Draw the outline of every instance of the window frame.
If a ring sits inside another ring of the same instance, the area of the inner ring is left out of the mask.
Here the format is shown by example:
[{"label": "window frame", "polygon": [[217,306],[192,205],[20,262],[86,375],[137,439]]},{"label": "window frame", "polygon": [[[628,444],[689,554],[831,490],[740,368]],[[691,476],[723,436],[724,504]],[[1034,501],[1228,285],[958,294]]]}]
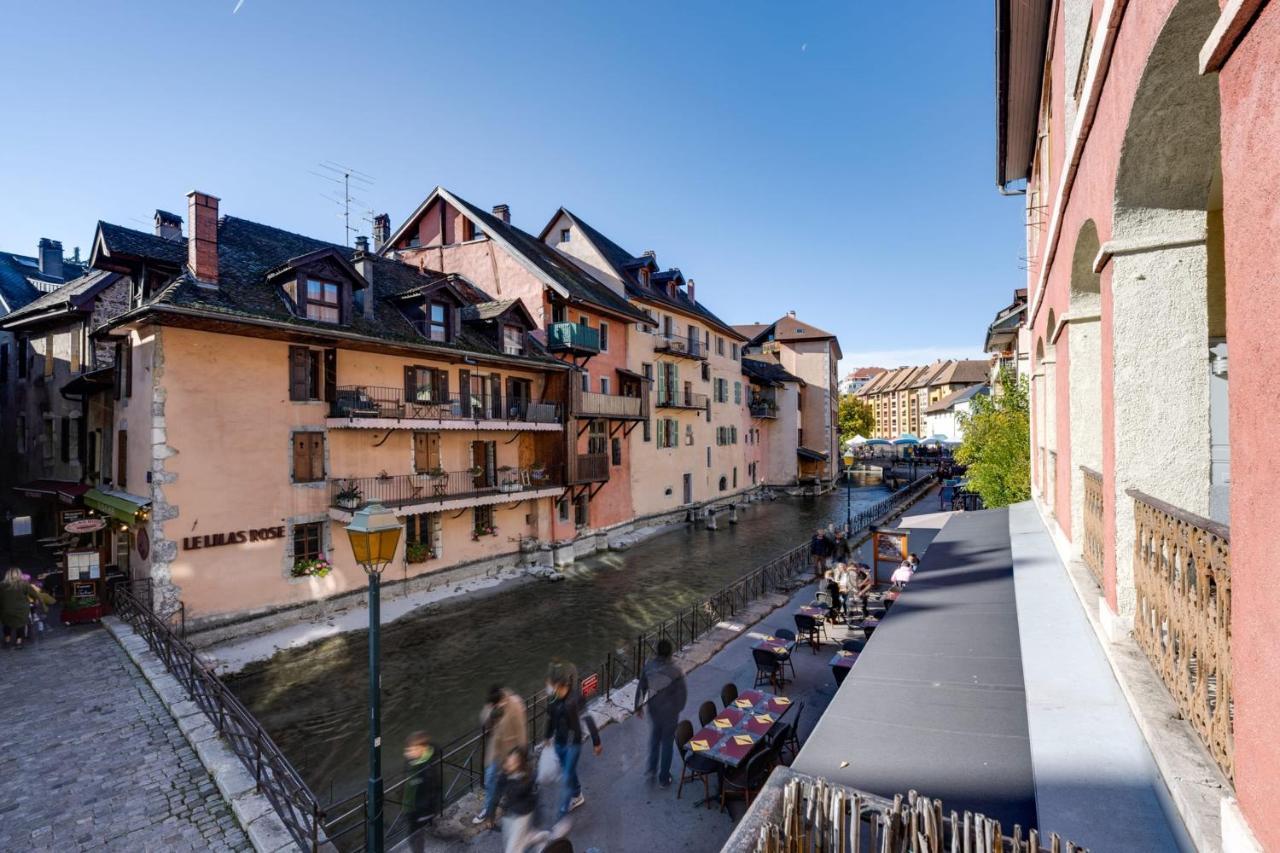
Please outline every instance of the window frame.
[{"label": "window frame", "polygon": [[[309,522],[296,522],[291,525],[290,535],[291,547],[291,556],[293,563],[306,559],[311,560],[325,559],[324,521],[311,521]],[[315,549],[314,553],[307,549],[312,538],[310,531],[314,531]],[[298,549],[301,542],[303,550]]]},{"label": "window frame", "polygon": [[[303,275],[299,292],[302,298],[300,306],[302,317],[311,321],[335,325],[344,323],[344,297],[343,282],[309,275]],[[333,301],[313,298],[311,285],[316,285],[323,296],[326,288],[333,287]],[[322,311],[333,310],[335,319],[313,316],[311,312],[313,304]]]}]

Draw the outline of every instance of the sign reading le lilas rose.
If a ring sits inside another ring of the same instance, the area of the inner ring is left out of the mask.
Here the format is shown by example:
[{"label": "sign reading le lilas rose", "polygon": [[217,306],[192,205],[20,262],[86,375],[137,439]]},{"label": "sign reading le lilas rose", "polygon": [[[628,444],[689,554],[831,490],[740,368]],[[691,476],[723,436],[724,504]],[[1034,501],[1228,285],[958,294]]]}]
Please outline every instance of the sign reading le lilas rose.
[{"label": "sign reading le lilas rose", "polygon": [[268,527],[209,534],[198,536],[184,537],[182,541],[184,550],[192,550],[284,538],[285,534],[285,526]]}]

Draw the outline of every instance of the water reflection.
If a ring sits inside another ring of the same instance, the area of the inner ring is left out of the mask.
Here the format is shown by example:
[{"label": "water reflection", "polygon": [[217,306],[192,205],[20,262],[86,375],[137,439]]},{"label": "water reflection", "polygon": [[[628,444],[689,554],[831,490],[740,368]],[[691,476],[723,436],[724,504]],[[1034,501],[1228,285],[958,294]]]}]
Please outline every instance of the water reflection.
[{"label": "water reflection", "polygon": [[[690,528],[651,539],[623,552],[608,552],[582,560],[567,569],[565,582],[538,582],[479,598],[434,605],[383,628],[383,734],[394,755],[409,732],[423,727],[442,743],[472,729],[489,685],[502,682],[525,695],[540,687],[548,660],[564,656],[585,667],[599,663],[610,650],[629,644],[636,634],[803,541],[818,526],[845,520],[846,495],[844,490],[820,498],[786,499],[752,505],[740,513],[741,523],[712,532]],[[322,800],[359,792],[365,771],[366,637],[361,631],[283,652],[229,680],[233,689],[262,722]],[[852,489],[853,513],[889,494],[886,488],[874,486]]]}]

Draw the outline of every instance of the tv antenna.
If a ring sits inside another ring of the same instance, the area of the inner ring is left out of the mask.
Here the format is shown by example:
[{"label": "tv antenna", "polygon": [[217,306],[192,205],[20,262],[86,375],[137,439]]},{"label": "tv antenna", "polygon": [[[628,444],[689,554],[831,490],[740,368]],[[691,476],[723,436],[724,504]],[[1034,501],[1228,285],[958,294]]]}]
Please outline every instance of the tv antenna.
[{"label": "tv antenna", "polygon": [[354,202],[362,208],[369,208],[369,203],[351,194],[353,187],[358,192],[370,191],[376,181],[373,177],[354,168],[330,161],[322,161],[316,165],[325,172],[308,170],[309,174],[331,182],[339,186],[321,193],[322,197],[342,208],[342,215],[344,223],[344,244],[350,247],[352,234],[360,229],[350,225],[351,206]]}]

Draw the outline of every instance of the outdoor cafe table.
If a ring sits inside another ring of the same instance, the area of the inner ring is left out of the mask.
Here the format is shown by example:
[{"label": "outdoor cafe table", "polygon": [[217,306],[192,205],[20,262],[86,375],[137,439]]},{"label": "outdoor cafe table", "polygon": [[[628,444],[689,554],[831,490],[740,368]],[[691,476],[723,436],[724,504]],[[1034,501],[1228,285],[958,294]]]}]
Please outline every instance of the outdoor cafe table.
[{"label": "outdoor cafe table", "polygon": [[836,652],[829,662],[831,668],[838,685],[842,683],[858,657],[858,653],[843,649]]},{"label": "outdoor cafe table", "polygon": [[761,637],[752,645],[752,649],[772,652],[780,656],[785,656],[790,654],[794,650],[795,642],[769,635]]},{"label": "outdoor cafe table", "polygon": [[799,608],[799,613],[816,619],[821,621],[826,619],[829,609],[823,606],[811,605],[806,605]]},{"label": "outdoor cafe table", "polygon": [[736,768],[743,764],[761,740],[767,737],[778,727],[791,706],[791,699],[754,689],[744,691],[706,726],[694,734],[689,743],[691,751],[706,756],[729,768]]}]

